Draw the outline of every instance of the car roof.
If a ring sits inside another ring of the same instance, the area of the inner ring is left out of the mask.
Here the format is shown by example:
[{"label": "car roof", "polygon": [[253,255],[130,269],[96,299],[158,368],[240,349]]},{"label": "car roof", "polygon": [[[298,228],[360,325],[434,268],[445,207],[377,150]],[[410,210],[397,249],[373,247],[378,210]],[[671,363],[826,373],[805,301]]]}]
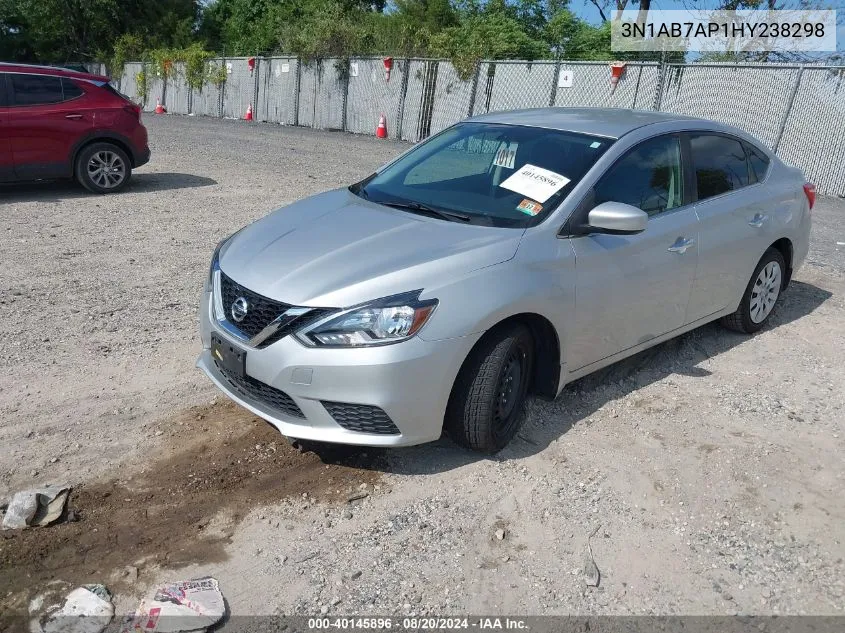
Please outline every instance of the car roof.
[{"label": "car roof", "polygon": [[657,123],[673,121],[695,121],[705,123],[713,123],[703,119],[670,113],[629,109],[607,108],[578,108],[549,107],[495,112],[474,117],[468,120],[478,122],[528,126],[574,132],[617,139],[626,134],[641,127]]},{"label": "car roof", "polygon": [[4,62],[0,62],[0,72],[11,72],[60,76],[91,81],[97,81],[108,82],[109,78],[104,76],[90,73],[85,73],[65,68],[49,66],[28,64],[20,64]]}]

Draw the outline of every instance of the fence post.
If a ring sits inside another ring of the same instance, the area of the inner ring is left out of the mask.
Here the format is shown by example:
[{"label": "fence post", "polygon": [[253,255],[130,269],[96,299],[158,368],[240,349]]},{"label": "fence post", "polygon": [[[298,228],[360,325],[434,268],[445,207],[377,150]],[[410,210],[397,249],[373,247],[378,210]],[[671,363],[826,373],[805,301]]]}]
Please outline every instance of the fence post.
[{"label": "fence post", "polygon": [[485,112],[489,113],[492,96],[493,84],[495,80],[495,76],[496,66],[495,62],[490,62],[488,65],[485,90]]},{"label": "fence post", "polygon": [[474,109],[476,98],[477,87],[479,79],[480,69],[480,62],[476,62],[475,69],[473,76],[471,92],[467,116],[472,118]]},{"label": "fence post", "polygon": [[342,115],[341,128],[345,133],[347,130],[347,118],[348,114],[347,110],[348,106],[349,89],[350,81],[350,58],[346,58],[344,68],[344,89],[342,105]]},{"label": "fence post", "polygon": [[639,71],[637,75],[637,78],[635,86],[633,100],[632,105],[632,109],[637,109],[637,102],[639,89],[643,70],[643,65],[641,61],[638,65]]},{"label": "fence post", "polygon": [[296,59],[296,75],[294,99],[294,120],[293,125],[298,126],[299,124],[299,110],[300,98],[301,76],[301,60],[298,56]]},{"label": "fence post", "polygon": [[406,58],[404,61],[404,71],[402,75],[402,81],[400,87],[400,91],[398,109],[397,134],[397,139],[402,140],[405,103],[407,92],[410,70],[410,59]]},{"label": "fence post", "polygon": [[666,81],[668,65],[665,61],[661,61],[659,67],[657,86],[653,106],[654,111],[660,111],[661,109],[664,87]]},{"label": "fence post", "polygon": [[226,59],[224,55],[221,62],[223,70],[225,74],[226,78],[220,86],[218,93],[218,112],[217,114],[218,118],[223,118],[223,112],[225,87],[228,80],[228,68],[226,64]]},{"label": "fence post", "polygon": [[801,64],[792,86],[785,111],[779,126],[776,138],[773,144],[773,152],[777,155],[778,148],[785,130],[787,123],[793,107],[794,103],[802,78],[805,66]]},{"label": "fence post", "polygon": [[252,104],[253,108],[253,117],[255,121],[259,121],[258,115],[259,105],[258,107],[259,93],[259,81],[262,59],[257,56],[255,58],[255,63],[253,72],[254,74],[254,80]]},{"label": "fence post", "polygon": [[548,102],[549,107],[554,107],[556,100],[556,96],[558,84],[558,79],[560,74],[561,63],[559,57],[555,63],[550,93],[549,104]]}]

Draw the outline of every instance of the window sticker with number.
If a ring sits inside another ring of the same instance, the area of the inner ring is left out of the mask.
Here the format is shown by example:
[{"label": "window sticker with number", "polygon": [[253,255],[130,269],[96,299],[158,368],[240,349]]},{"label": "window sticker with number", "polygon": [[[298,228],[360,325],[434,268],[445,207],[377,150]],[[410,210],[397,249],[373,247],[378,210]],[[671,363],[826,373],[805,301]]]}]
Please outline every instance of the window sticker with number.
[{"label": "window sticker with number", "polygon": [[570,179],[562,175],[531,164],[527,164],[500,184],[500,186],[537,201],[543,203],[568,183]]},{"label": "window sticker with number", "polygon": [[493,165],[509,169],[514,169],[516,153],[518,148],[518,142],[512,142],[509,144],[503,143],[497,151],[493,161]]},{"label": "window sticker with number", "polygon": [[517,210],[522,212],[533,217],[537,215],[542,211],[543,207],[542,205],[532,200],[526,198],[521,201],[517,206]]}]

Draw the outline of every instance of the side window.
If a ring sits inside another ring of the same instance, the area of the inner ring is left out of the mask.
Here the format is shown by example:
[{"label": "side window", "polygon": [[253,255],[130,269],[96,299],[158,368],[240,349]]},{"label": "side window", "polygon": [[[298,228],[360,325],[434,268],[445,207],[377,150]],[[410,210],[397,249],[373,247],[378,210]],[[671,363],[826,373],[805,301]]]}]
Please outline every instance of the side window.
[{"label": "side window", "polygon": [[85,92],[73,81],[66,78],[62,78],[63,99],[66,101],[82,96]]},{"label": "side window", "polygon": [[12,105],[21,106],[60,103],[63,99],[63,95],[61,78],[49,76],[20,74],[10,73],[14,101]]},{"label": "side window", "polygon": [[702,200],[747,186],[751,182],[749,167],[743,146],[738,140],[724,136],[703,134],[690,136],[690,145],[698,192],[698,199]]},{"label": "side window", "polygon": [[0,107],[4,107],[8,105],[7,100],[6,75],[5,73],[0,73]]},{"label": "side window", "polygon": [[745,147],[749,162],[752,169],[752,175],[756,182],[763,181],[769,168],[770,159],[760,150],[750,145],[745,144]]},{"label": "side window", "polygon": [[626,203],[639,208],[652,216],[682,206],[684,198],[683,193],[683,174],[681,164],[680,142],[678,136],[663,136],[645,141],[629,152],[605,173],[595,187],[595,204],[611,201]]}]

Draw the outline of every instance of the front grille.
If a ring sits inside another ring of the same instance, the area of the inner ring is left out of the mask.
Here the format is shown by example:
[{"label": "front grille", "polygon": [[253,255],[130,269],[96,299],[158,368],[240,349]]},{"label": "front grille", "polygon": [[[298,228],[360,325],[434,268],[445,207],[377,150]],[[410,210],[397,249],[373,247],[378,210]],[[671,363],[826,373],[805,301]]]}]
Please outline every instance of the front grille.
[{"label": "front grille", "polygon": [[215,366],[237,392],[288,415],[300,418],[305,417],[297,405],[289,395],[282,391],[272,387],[247,375],[241,376],[235,374],[215,361]]},{"label": "front grille", "polygon": [[[227,321],[243,333],[246,339],[250,339],[260,333],[263,329],[284,312],[293,306],[267,298],[242,286],[220,271],[220,284],[222,305]],[[284,323],[269,337],[256,347],[263,348],[279,340],[310,322],[319,319],[334,310],[329,308],[314,308],[305,314],[292,317]],[[247,301],[248,307],[247,314],[241,322],[235,322],[231,317],[231,306],[241,296]]]},{"label": "front grille", "polygon": [[323,405],[335,421],[344,428],[351,431],[366,433],[386,435],[396,435],[400,432],[388,415],[381,409],[374,406],[357,404],[322,401]]}]

